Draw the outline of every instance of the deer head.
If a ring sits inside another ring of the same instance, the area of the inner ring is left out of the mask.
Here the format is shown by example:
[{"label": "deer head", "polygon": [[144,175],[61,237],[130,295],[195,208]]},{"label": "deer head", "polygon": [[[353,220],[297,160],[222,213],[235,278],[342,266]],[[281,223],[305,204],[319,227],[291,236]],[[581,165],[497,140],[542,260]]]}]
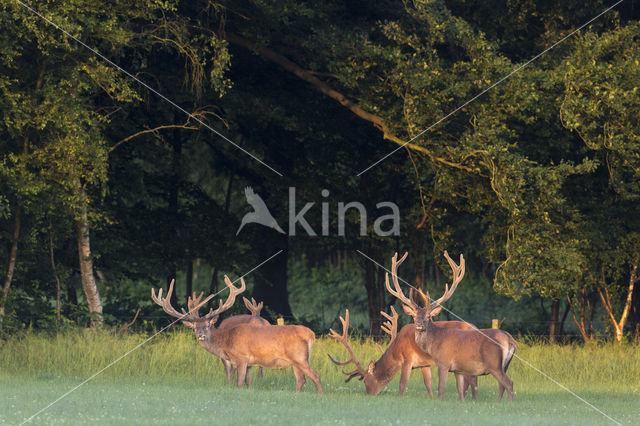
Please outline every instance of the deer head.
[{"label": "deer head", "polygon": [[162,298],[162,289],[159,289],[157,297],[152,287],[152,298],[155,303],[162,307],[165,312],[171,316],[181,320],[184,325],[195,330],[196,336],[200,342],[205,343],[209,341],[212,329],[214,329],[220,314],[233,306],[236,296],[244,291],[246,287],[244,280],[241,277],[241,287],[234,287],[229,278],[225,274],[224,279],[225,283],[230,290],[230,294],[225,302],[219,300],[219,307],[216,309],[211,308],[209,312],[203,317],[199,317],[198,310],[215,296],[210,294],[204,301],[200,301],[203,296],[202,292],[198,297],[194,294],[188,298],[188,313],[182,308],[182,314],[172,307],[170,299],[173,291],[175,280],[172,280],[166,297]]},{"label": "deer head", "polygon": [[330,336],[343,344],[346,348],[350,355],[350,359],[342,362],[337,361],[328,354],[328,356],[333,363],[340,366],[347,365],[353,363],[356,368],[350,372],[344,371],[342,372],[349,377],[345,381],[345,383],[356,377],[364,382],[367,394],[377,395],[386,384],[386,382],[382,382],[375,376],[375,365],[372,360],[370,363],[367,370],[364,369],[355,355],[348,341],[349,314],[349,310],[347,309],[345,314],[345,318],[339,317],[343,327],[343,333],[340,335],[332,329],[330,329]]},{"label": "deer head", "polygon": [[441,311],[442,307],[441,305],[449,299],[455,291],[465,272],[465,261],[462,253],[460,256],[460,265],[456,264],[445,250],[444,255],[453,271],[453,280],[451,286],[446,285],[444,294],[437,300],[431,301],[427,292],[426,296],[419,288],[418,293],[424,304],[422,308],[414,299],[414,292],[412,288],[410,292],[410,297],[405,296],[400,286],[397,271],[398,266],[406,259],[408,253],[405,253],[399,261],[397,258],[397,253],[395,253],[392,259],[392,264],[391,273],[394,285],[393,289],[389,282],[389,274],[385,276],[385,283],[388,291],[402,302],[404,311],[414,319],[415,329],[416,334],[425,332],[427,328],[428,323],[432,321],[432,317],[437,316]]}]

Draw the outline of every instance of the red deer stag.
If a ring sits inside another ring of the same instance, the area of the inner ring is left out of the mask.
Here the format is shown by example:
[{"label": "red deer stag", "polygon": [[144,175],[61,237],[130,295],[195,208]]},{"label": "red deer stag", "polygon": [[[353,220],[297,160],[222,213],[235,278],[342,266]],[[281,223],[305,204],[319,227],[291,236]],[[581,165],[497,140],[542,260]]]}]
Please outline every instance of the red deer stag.
[{"label": "red deer stag", "polygon": [[[366,392],[372,395],[376,395],[391,381],[398,371],[401,371],[399,390],[399,395],[403,394],[412,369],[417,368],[422,369],[425,386],[432,398],[430,371],[428,366],[433,364],[433,360],[417,346],[414,335],[413,324],[406,325],[393,337],[391,343],[377,362],[371,362],[366,371],[357,359],[348,341],[349,311],[346,310],[345,318],[339,317],[343,327],[342,336],[330,328],[330,336],[339,341],[345,346],[351,358],[343,362],[337,361],[329,355],[330,360],[337,365],[343,366],[353,363],[356,368],[352,371],[343,373],[348,376],[346,382],[357,376],[364,381]],[[390,331],[394,330],[393,320],[390,319]],[[395,326],[397,331],[397,323]]]},{"label": "red deer stag", "polygon": [[[247,369],[251,366],[258,366],[273,369],[281,369],[292,366],[296,379],[296,391],[300,391],[308,376],[314,383],[319,393],[323,393],[319,375],[308,364],[310,349],[315,340],[315,334],[309,329],[299,325],[276,326],[269,325],[259,326],[245,323],[224,329],[215,328],[218,316],[232,306],[237,295],[246,289],[243,279],[240,288],[235,288],[227,276],[224,283],[230,288],[230,294],[226,302],[221,301],[218,309],[212,310],[203,317],[197,316],[197,310],[214,296],[208,296],[203,302],[197,303],[193,300],[189,312],[178,313],[171,305],[170,298],[173,285],[171,285],[167,297],[163,298],[161,289],[157,298],[152,288],[152,299],[171,316],[181,319],[184,325],[195,329],[197,338],[208,351],[230,362],[238,371],[237,384],[241,388],[247,378]],[[246,386],[252,386],[249,379]]]},{"label": "red deer stag", "polygon": [[[194,329],[199,343],[204,349],[220,358],[224,366],[228,381],[230,382],[233,375],[233,367],[230,361],[226,356],[224,352],[214,340],[207,338],[208,333],[217,320],[220,314],[228,309],[234,304],[236,296],[244,291],[246,287],[244,280],[242,278],[240,288],[234,287],[229,278],[225,275],[224,280],[230,291],[227,301],[223,304],[221,299],[219,308],[215,310],[211,309],[209,313],[204,317],[199,317],[198,311],[204,305],[214,296],[212,295],[208,296],[204,301],[201,301],[203,293],[196,297],[194,292],[193,296],[187,299],[188,312],[185,312],[183,308],[181,314],[172,307],[170,302],[174,287],[175,280],[171,281],[166,297],[162,298],[163,289],[159,289],[157,298],[152,287],[152,300],[163,308],[166,313],[181,320],[185,326]],[[254,321],[252,315],[238,315],[242,320],[235,320],[231,317],[221,322],[218,330],[233,327],[243,322]],[[248,385],[250,385],[251,379],[251,373],[246,378]],[[225,327],[221,326],[226,323]]]},{"label": "red deer stag", "polygon": [[513,401],[513,383],[505,373],[517,347],[517,343],[510,334],[502,330],[484,329],[463,330],[455,328],[444,327],[431,319],[440,312],[443,304],[452,296],[465,273],[465,262],[462,253],[460,257],[460,264],[456,265],[445,250],[444,254],[453,272],[453,280],[451,286],[446,285],[444,295],[437,300],[430,302],[429,296],[419,292],[425,303],[424,308],[405,296],[396,281],[396,296],[402,301],[404,310],[414,318],[415,330],[415,340],[419,347],[433,358],[439,374],[438,397],[442,400],[448,371],[454,372],[460,400],[464,401],[464,374],[477,376],[491,374],[498,381],[499,387],[498,401],[502,398],[503,392],[507,390],[509,401]]}]

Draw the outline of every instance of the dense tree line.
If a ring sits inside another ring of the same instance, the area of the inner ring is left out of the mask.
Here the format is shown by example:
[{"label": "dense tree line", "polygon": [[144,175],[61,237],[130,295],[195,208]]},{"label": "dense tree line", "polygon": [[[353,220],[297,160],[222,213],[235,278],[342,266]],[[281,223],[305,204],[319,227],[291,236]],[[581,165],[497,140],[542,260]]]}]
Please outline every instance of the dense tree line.
[{"label": "dense tree line", "polygon": [[[267,314],[295,317],[293,307],[312,297],[348,298],[367,314],[371,334],[379,333],[380,312],[391,300],[384,291],[384,271],[355,251],[387,265],[394,251],[410,251],[410,264],[404,274],[417,286],[439,292],[449,273],[441,252],[464,253],[471,268],[491,281],[497,295],[547,301],[550,339],[557,337],[560,323],[570,315],[585,342],[594,339],[599,316],[617,341],[640,326],[640,294],[636,284],[640,259],[640,48],[639,12],[636,1],[623,2],[559,44],[553,45],[609,7],[604,2],[461,1],[172,1],[54,2],[33,5],[7,0],[0,5],[0,111],[0,224],[2,279],[0,319],[6,331],[29,325],[45,328],[61,323],[116,322],[133,316],[139,304],[152,319],[148,288],[184,276],[179,303],[194,290],[217,291],[221,273],[242,274],[279,252],[252,274],[252,295],[265,302]],[[317,236],[311,236],[298,224],[295,237],[253,224],[235,235],[247,208],[245,186],[259,194],[286,232],[290,214],[313,202],[304,217]],[[400,235],[376,236],[373,221],[384,213],[377,205],[388,200],[400,207]],[[362,272],[345,286],[334,276],[299,273],[300,261],[311,268],[328,264],[348,275],[349,264]],[[354,208],[346,213],[343,233],[336,214],[338,203],[361,202],[369,216],[362,236],[362,218]],[[289,286],[300,299],[289,302]],[[397,147],[397,152],[370,167]],[[306,278],[310,289],[300,290]]]}]

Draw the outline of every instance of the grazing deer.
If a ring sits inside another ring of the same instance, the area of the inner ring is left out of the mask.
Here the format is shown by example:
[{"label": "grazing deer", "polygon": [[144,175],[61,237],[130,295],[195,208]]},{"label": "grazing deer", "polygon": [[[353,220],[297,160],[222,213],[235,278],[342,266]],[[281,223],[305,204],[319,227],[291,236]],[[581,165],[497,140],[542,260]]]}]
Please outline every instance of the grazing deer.
[{"label": "grazing deer", "polygon": [[[342,336],[330,328],[330,336],[339,341],[345,346],[350,355],[350,359],[342,362],[337,361],[329,355],[330,360],[337,365],[343,366],[353,363],[356,368],[352,371],[343,373],[349,377],[344,381],[347,382],[356,377],[364,381],[366,392],[372,395],[376,395],[391,381],[398,371],[401,371],[399,390],[399,395],[403,394],[412,369],[421,368],[425,385],[431,397],[433,397],[429,365],[433,365],[433,360],[416,345],[413,324],[406,325],[392,337],[391,343],[377,362],[370,362],[367,371],[362,367],[348,341],[349,312],[347,308],[345,318],[339,317],[343,327]],[[397,313],[395,321],[390,318],[388,326],[389,331],[397,330]]]},{"label": "grazing deer", "polygon": [[[310,367],[308,363],[311,346],[315,341],[315,335],[310,329],[297,325],[277,326],[267,325],[257,326],[245,323],[223,329],[214,327],[219,315],[230,308],[235,301],[237,294],[242,293],[246,287],[242,278],[240,288],[234,286],[226,275],[225,284],[230,288],[230,294],[225,302],[220,301],[220,305],[216,310],[212,309],[203,317],[198,317],[197,310],[215,295],[211,295],[199,303],[199,298],[190,300],[189,311],[180,313],[171,306],[170,297],[173,287],[173,281],[166,298],[162,298],[162,289],[159,290],[157,298],[152,288],[152,300],[163,308],[166,313],[181,320],[186,326],[194,329],[197,337],[203,347],[221,358],[230,362],[238,371],[237,384],[241,388],[247,378],[247,369],[251,366],[259,366],[272,369],[281,369],[292,366],[296,379],[296,391],[300,391],[308,376],[314,383],[319,393],[323,393],[318,373]],[[247,386],[252,386],[249,378]]]},{"label": "grazing deer", "polygon": [[[397,336],[397,330],[398,314],[392,304],[390,307],[392,312],[392,316],[383,311],[380,312],[387,320],[382,324],[381,329],[391,336],[389,347],[391,345]],[[477,376],[465,376],[465,381],[464,392],[466,396],[468,387],[471,387],[473,399],[477,399]],[[439,321],[438,324],[447,327],[465,329],[467,330],[476,329],[476,327],[468,323],[456,321]],[[431,384],[431,366],[426,366],[424,367],[420,367],[427,390],[431,398],[433,398],[433,394]],[[384,351],[378,343],[375,343],[380,352],[384,354]],[[410,299],[413,300],[413,291],[410,294]],[[409,324],[404,327],[409,327],[414,326],[413,324]],[[385,278],[388,284],[388,277]],[[413,331],[415,332],[415,327]]]},{"label": "grazing deer", "polygon": [[[457,328],[443,327],[431,319],[440,312],[443,304],[451,297],[465,274],[465,258],[460,254],[460,264],[456,265],[445,250],[444,254],[453,272],[453,280],[450,288],[446,285],[444,295],[437,300],[430,303],[429,294],[425,296],[420,290],[419,293],[425,303],[425,308],[421,307],[414,301],[404,295],[394,276],[395,291],[393,294],[401,300],[405,312],[413,317],[415,326],[415,340],[419,347],[433,358],[439,374],[438,397],[442,400],[448,371],[454,372],[460,400],[464,401],[464,375],[476,376],[490,374],[498,381],[499,387],[498,401],[502,398],[503,392],[507,390],[509,401],[513,401],[513,383],[505,373],[517,347],[517,343],[510,334],[502,330],[484,329],[461,330]],[[397,258],[397,252],[394,256],[394,263]],[[402,260],[407,256],[406,252]]]}]

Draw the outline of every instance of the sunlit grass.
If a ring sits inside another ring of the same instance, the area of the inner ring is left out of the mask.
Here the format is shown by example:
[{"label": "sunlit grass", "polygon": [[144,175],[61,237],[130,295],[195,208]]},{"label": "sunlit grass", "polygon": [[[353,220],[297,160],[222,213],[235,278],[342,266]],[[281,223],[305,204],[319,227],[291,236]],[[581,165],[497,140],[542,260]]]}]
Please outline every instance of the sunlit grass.
[{"label": "sunlit grass", "polygon": [[[38,422],[115,423],[212,423],[258,423],[296,424],[301,423],[395,423],[397,419],[411,423],[579,423],[598,424],[607,422],[607,418],[530,367],[529,363],[616,419],[633,423],[640,414],[640,351],[637,346],[608,344],[585,346],[520,345],[508,373],[514,382],[515,404],[496,403],[497,383],[492,377],[481,377],[478,402],[458,403],[453,377],[449,378],[445,398],[443,402],[429,400],[420,373],[414,372],[403,397],[397,397],[398,376],[376,397],[366,396],[363,383],[356,380],[346,383],[340,369],[327,359],[327,352],[339,359],[346,358],[346,350],[338,343],[325,337],[318,338],[312,350],[311,364],[321,375],[325,395],[319,397],[309,380],[300,394],[294,394],[295,381],[292,370],[266,371],[262,380],[254,378],[254,388],[239,390],[227,384],[220,360],[199,347],[191,330],[179,329],[155,337],[135,350],[38,417]],[[53,337],[44,334],[28,333],[1,343],[0,352],[0,422],[19,423],[146,340],[150,336],[102,330],[73,330]],[[352,344],[363,365],[380,356],[372,341],[354,339]]]}]

